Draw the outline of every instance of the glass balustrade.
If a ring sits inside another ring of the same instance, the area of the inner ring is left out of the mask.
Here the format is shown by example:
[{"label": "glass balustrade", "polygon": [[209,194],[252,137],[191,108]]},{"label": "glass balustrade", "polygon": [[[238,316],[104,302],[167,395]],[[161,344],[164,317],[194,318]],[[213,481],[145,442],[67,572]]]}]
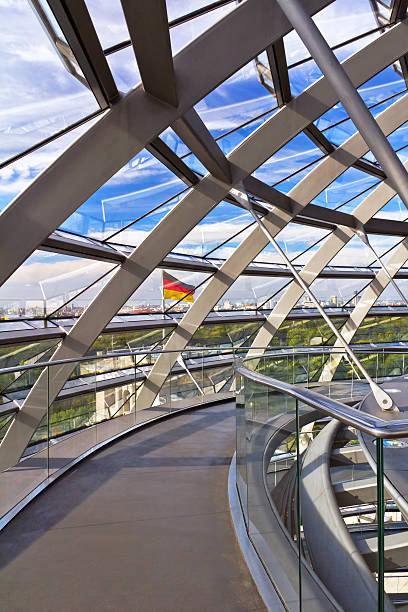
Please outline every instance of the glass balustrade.
[{"label": "glass balustrade", "polygon": [[[408,452],[408,420],[404,420],[404,394],[406,353],[379,347],[367,347],[359,356],[372,376],[388,383],[389,391],[402,412],[384,413],[379,409],[367,385],[358,380],[349,363],[338,370],[343,374],[323,383],[316,380],[327,364],[331,376],[343,353],[303,350],[236,360],[236,484],[248,536],[266,571],[288,610],[392,610],[407,603],[408,563],[408,539],[407,508],[404,473]],[[359,412],[350,405],[357,395],[366,396]],[[401,424],[391,427],[395,420]]]},{"label": "glass balustrade", "polygon": [[[185,350],[182,355],[162,352],[160,345],[154,349],[149,348],[86,358],[76,362],[34,364],[12,368],[0,368],[0,442],[5,441],[0,448],[2,465],[12,460],[12,467],[0,472],[0,519],[17,508],[21,502],[59,473],[105,442],[144,423],[182,409],[198,406],[205,402],[232,397],[233,373],[233,355],[231,349]],[[7,438],[25,439],[24,422],[13,423],[16,413],[22,406],[27,417],[31,432],[26,440],[23,455],[14,457],[6,452]],[[142,387],[160,355],[162,371],[170,372],[162,386],[157,385],[157,391],[146,399],[141,395]],[[37,423],[33,434],[31,424],[33,419]]]},{"label": "glass balustrade", "polygon": [[[301,394],[311,393],[323,403],[327,400],[348,410],[371,391],[342,350],[335,347],[259,348],[227,346],[197,346],[175,353],[163,351],[162,345],[87,357],[75,362],[41,362],[0,370],[0,440],[27,437],[22,457],[4,454],[11,445],[1,444],[0,453],[2,464],[13,465],[0,474],[0,517],[10,517],[31,496],[69,467],[105,442],[144,423],[182,409],[198,406],[208,401],[232,398],[232,390],[236,388],[237,422],[237,486],[249,537],[284,600],[291,602],[287,608],[309,610],[310,601],[323,599],[325,609],[331,609],[340,596],[331,583],[333,577],[324,573],[325,557],[341,540],[339,529],[343,529],[349,547],[353,545],[367,570],[360,579],[375,599],[375,609],[385,609],[400,597],[408,576],[403,565],[405,517],[387,488],[387,464],[389,453],[403,453],[408,446],[403,438],[394,440],[391,436],[377,439],[337,418],[337,427],[325,408],[288,393],[286,388],[271,387],[249,375],[271,378]],[[399,345],[358,345],[358,356],[372,377],[380,383],[404,384],[408,367],[408,346]],[[342,593],[350,580],[344,563],[336,562],[336,585]],[[324,513],[336,512],[336,529],[327,529]],[[23,418],[13,424],[16,413],[22,406],[30,424],[26,431]],[[387,542],[394,539],[400,552],[387,557]],[[247,375],[233,371],[236,363],[243,364]],[[150,381],[153,391],[146,400],[146,378]],[[282,584],[275,583],[279,575],[286,576]],[[31,420],[38,424],[32,434]],[[322,456],[327,460],[322,472]],[[354,555],[346,548],[347,558]],[[384,607],[380,607],[384,591]]]}]

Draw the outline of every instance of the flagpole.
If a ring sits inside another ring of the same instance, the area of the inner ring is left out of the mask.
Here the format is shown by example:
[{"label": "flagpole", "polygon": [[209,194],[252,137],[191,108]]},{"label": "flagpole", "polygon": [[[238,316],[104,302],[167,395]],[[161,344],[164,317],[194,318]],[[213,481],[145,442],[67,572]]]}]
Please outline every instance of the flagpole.
[{"label": "flagpole", "polygon": [[[161,290],[162,304],[162,308],[163,320],[164,318],[165,306],[164,287],[164,271],[165,270],[161,269]],[[162,338],[164,341],[165,335],[165,329],[163,326],[162,331]]]}]

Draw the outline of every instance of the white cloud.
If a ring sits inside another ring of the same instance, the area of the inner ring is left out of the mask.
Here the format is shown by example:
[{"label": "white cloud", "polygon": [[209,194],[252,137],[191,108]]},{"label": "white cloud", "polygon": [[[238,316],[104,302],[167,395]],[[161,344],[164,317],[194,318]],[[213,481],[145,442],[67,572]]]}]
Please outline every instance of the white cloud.
[{"label": "white cloud", "polygon": [[114,266],[103,262],[89,262],[89,260],[67,257],[56,259],[54,254],[41,254],[38,261],[38,255],[32,257],[16,271],[0,289],[0,300],[24,297],[26,299],[42,299],[44,295],[49,299],[60,295],[64,295],[81,289],[87,286]]}]

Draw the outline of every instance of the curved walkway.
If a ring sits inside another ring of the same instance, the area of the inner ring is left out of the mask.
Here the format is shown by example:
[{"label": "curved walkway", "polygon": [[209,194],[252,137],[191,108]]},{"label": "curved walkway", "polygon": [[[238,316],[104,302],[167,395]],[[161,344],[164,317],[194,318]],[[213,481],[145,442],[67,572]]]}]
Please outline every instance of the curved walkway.
[{"label": "curved walkway", "polygon": [[234,404],[225,403],[181,414],[125,437],[76,466],[23,510],[0,534],[0,606],[2,610],[40,612],[83,610],[155,612],[206,611],[252,611],[265,609],[240,552],[229,515],[227,492],[228,469],[235,443]]}]

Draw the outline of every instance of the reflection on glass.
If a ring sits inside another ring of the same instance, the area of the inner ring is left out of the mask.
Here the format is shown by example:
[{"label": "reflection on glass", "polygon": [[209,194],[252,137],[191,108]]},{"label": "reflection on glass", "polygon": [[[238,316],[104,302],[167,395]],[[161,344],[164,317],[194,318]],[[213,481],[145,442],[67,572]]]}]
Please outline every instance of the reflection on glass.
[{"label": "reflection on glass", "polygon": [[0,162],[10,158],[94,112],[99,108],[92,93],[69,72],[61,60],[53,44],[47,36],[34,12],[28,3],[21,2],[5,3],[0,10],[0,51],[3,81],[1,99],[0,124],[1,141],[0,150]]},{"label": "reflection on glass", "polygon": [[[142,215],[147,213],[182,190],[185,184],[179,179],[147,151],[143,150],[136,157],[131,160],[99,189],[72,215],[62,224],[62,228],[76,233],[102,239],[106,238],[116,231],[121,229]],[[141,233],[137,241],[141,242]],[[142,230],[143,237],[146,232]]]},{"label": "reflection on glass", "polygon": [[[25,263],[0,287],[0,318],[5,321],[18,318],[42,318],[57,310],[60,316],[79,316],[91,298],[88,293],[88,301],[84,300],[75,304],[72,300],[81,290],[85,289],[114,267],[113,264],[41,251],[38,251],[27,259]],[[96,295],[99,284],[95,283],[92,290],[92,298]]]},{"label": "reflection on glass", "polygon": [[[314,162],[322,157],[322,153],[303,132],[283,147],[255,171],[254,175],[267,184],[272,185],[285,181],[285,192],[286,191],[290,180],[285,180],[288,176],[300,170],[306,165]],[[298,182],[300,175],[296,175],[293,180]]]},{"label": "reflection on glass", "polygon": [[251,62],[245,66],[206,96],[195,107],[201,118],[214,137],[218,137],[226,132],[239,126],[243,123],[255,118],[260,114],[271,110],[276,107],[276,101],[259,82],[255,65]]}]

